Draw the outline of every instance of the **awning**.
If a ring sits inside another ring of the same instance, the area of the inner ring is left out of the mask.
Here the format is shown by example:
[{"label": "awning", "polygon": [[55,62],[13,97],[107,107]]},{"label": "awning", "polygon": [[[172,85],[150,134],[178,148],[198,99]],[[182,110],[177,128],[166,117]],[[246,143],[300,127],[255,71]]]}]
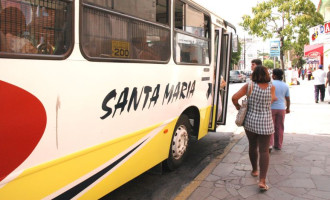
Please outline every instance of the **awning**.
[{"label": "awning", "polygon": [[313,45],[305,45],[304,48],[304,54],[306,57],[313,58],[318,58],[318,57],[323,55],[323,44],[317,44]]}]

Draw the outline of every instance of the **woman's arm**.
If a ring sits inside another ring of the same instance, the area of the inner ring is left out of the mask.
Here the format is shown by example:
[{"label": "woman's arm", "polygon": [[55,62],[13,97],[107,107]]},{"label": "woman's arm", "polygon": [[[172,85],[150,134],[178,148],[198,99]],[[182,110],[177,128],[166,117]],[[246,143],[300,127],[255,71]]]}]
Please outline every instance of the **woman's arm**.
[{"label": "woman's arm", "polygon": [[241,89],[232,96],[232,101],[237,110],[239,110],[241,106],[238,102],[238,100],[244,96],[244,94],[245,96],[247,91],[248,85],[249,84],[245,84]]},{"label": "woman's arm", "polygon": [[290,96],[287,96],[285,97],[286,101],[286,107],[287,105],[286,109],[286,113],[290,113]]},{"label": "woman's arm", "polygon": [[271,103],[274,103],[272,102],[277,101],[277,98],[275,94],[275,86],[272,85],[271,90]]}]

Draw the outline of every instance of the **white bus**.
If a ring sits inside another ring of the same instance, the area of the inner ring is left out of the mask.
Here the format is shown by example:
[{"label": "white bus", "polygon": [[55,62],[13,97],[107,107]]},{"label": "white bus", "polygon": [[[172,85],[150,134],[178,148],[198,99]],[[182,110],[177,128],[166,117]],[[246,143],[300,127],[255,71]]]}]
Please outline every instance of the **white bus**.
[{"label": "white bus", "polygon": [[[210,131],[215,131],[217,125],[225,123],[228,86],[228,75],[234,38],[235,28],[229,23],[190,0],[80,0],[0,0],[0,166],[0,199],[98,199],[156,165],[163,165],[172,170],[178,167],[186,155],[190,138],[201,139]],[[227,87],[220,89],[220,79],[227,80]]]}]

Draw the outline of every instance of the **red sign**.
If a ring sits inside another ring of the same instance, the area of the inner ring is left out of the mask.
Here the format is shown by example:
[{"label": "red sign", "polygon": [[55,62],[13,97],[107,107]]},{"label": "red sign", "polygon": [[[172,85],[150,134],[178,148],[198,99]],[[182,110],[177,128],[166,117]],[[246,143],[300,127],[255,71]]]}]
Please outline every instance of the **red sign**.
[{"label": "red sign", "polygon": [[[316,44],[314,45],[305,45],[304,48],[304,55],[310,57],[315,57],[321,55],[323,55],[323,49],[324,51],[323,44]],[[316,53],[319,55],[314,54]]]},{"label": "red sign", "polygon": [[308,54],[308,57],[315,57],[313,58],[320,56],[320,53],[318,52],[312,52]]},{"label": "red sign", "polygon": [[329,22],[324,25],[324,29],[325,33],[329,33],[330,31],[330,22]]}]

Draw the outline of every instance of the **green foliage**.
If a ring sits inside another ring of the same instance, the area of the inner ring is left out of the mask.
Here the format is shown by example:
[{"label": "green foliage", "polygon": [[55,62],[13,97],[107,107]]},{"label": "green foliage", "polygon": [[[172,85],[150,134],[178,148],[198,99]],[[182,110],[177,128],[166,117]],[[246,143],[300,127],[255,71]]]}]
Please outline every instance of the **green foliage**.
[{"label": "green foliage", "polygon": [[[262,57],[261,58],[269,57],[271,55],[268,53],[262,52],[258,50],[257,51],[258,58]],[[263,59],[262,58],[262,60],[263,60]]]},{"label": "green foliage", "polygon": [[247,31],[251,34],[266,39],[277,37],[277,38],[284,37],[285,41],[289,40],[293,40],[294,33],[300,33],[301,29],[306,30],[304,26],[309,28],[316,25],[323,23],[323,18],[321,14],[316,12],[316,9],[313,3],[309,0],[269,0],[257,4],[257,6],[252,8],[253,17],[246,15],[242,16],[243,22],[239,24]]},{"label": "green foliage", "polygon": [[252,10],[253,16],[244,15],[242,18],[244,20],[240,24],[249,34],[261,37],[264,39],[278,38],[283,42],[281,50],[281,59],[283,64],[283,54],[285,50],[295,49],[296,56],[301,57],[303,56],[303,46],[309,43],[308,36],[308,29],[324,22],[323,16],[317,12],[314,4],[309,0],[269,0],[257,4]]},{"label": "green foliage", "polygon": [[[264,60],[263,63],[263,65],[269,69],[274,69],[274,64],[273,60]],[[279,68],[280,67],[278,62],[275,62],[275,68]]]},{"label": "green foliage", "polygon": [[297,57],[298,58],[294,58],[292,61],[292,63],[293,65],[298,67],[299,68],[303,67],[303,65],[307,62],[303,59],[301,58],[303,57]]},{"label": "green foliage", "polygon": [[[231,60],[231,64],[233,65],[237,65],[240,60],[241,57],[242,45],[240,41],[238,41],[238,48],[237,52],[233,52],[232,55]],[[231,66],[231,67],[232,68],[234,66]]]}]

